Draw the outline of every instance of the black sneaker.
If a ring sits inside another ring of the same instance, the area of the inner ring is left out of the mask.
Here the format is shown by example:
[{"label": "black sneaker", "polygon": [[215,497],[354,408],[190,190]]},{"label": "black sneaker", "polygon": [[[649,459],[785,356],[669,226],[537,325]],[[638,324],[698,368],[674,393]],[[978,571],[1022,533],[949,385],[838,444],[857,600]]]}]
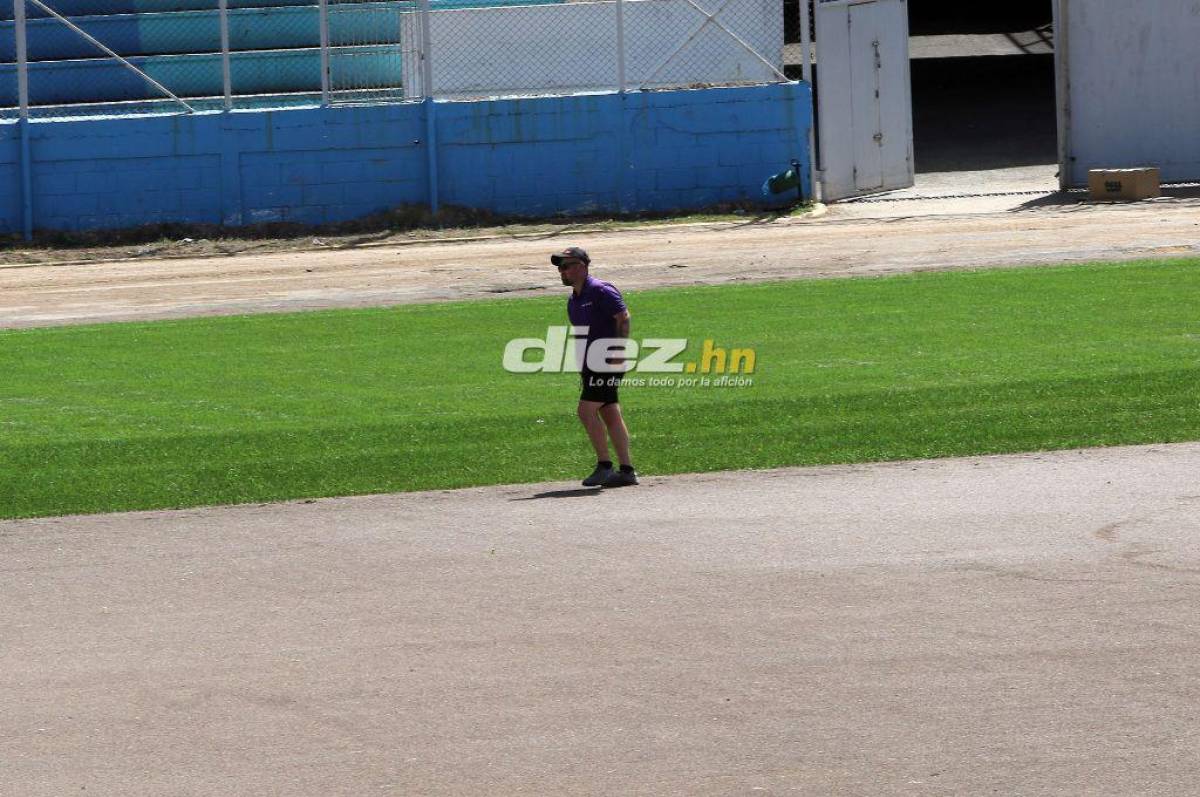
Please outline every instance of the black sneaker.
[{"label": "black sneaker", "polygon": [[604,486],[608,480],[614,473],[614,469],[610,466],[603,466],[598,464],[592,474],[583,480],[583,486],[590,487]]},{"label": "black sneaker", "polygon": [[603,483],[603,487],[610,488],[633,486],[639,484],[636,472],[631,470],[629,471],[616,470],[611,472],[607,479]]}]

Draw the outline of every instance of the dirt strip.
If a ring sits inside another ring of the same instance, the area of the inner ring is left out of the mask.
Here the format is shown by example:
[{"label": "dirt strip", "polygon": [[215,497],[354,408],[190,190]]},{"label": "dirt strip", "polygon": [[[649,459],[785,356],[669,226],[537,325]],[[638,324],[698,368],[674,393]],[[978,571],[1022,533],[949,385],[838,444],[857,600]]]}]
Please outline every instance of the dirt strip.
[{"label": "dirt strip", "polygon": [[[821,219],[790,219],[760,223],[651,227],[609,232],[449,243],[445,242],[186,259],[139,260],[81,265],[0,266],[0,328],[368,306],[560,292],[546,254],[572,243],[587,247],[593,255],[597,272],[626,290],[681,285],[895,273],[915,270],[1039,264],[1200,254],[1200,198],[1168,198],[1135,205],[1060,205],[1034,200],[1007,211],[950,215],[904,215],[917,207],[898,202],[881,205],[883,218],[860,218],[861,207],[834,208]],[[991,207],[983,199],[972,207]]]}]

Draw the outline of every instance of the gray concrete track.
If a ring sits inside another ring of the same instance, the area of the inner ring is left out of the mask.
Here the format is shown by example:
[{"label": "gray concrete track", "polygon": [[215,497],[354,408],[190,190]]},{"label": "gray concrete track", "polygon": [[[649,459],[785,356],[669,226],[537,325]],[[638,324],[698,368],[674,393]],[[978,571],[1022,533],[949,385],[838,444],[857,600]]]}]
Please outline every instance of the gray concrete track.
[{"label": "gray concrete track", "polygon": [[1200,443],[1035,455],[650,479],[638,489],[584,495],[563,484],[329,500],[307,503],[0,523],[0,790],[5,795],[713,794],[1192,795],[1200,773]]}]

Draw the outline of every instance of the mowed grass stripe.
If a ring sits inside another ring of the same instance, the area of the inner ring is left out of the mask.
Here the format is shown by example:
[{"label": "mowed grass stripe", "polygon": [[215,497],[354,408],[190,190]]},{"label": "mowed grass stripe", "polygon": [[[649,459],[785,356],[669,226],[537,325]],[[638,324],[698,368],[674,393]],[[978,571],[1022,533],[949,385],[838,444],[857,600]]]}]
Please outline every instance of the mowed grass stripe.
[{"label": "mowed grass stripe", "polygon": [[[542,336],[547,325],[564,323],[564,297],[0,332],[0,518],[245,502],[570,478],[589,470],[591,453],[573,414],[577,375],[507,375],[499,363],[510,338]],[[693,358],[706,337],[724,347],[754,347],[759,365],[750,388],[641,388],[623,393],[640,469],[653,474],[960,455],[1200,439],[1200,260],[1043,268],[635,292],[628,295],[637,337],[688,337]]]}]

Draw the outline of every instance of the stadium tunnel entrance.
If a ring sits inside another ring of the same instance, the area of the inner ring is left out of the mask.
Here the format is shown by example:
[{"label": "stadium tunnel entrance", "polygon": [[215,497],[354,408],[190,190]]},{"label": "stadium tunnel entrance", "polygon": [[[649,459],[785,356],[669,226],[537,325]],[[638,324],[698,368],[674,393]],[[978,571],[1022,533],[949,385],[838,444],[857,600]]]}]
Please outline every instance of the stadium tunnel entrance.
[{"label": "stadium tunnel entrance", "polygon": [[[1057,190],[1058,145],[1053,17],[1053,0],[1011,0],[1005,3],[970,3],[959,0],[908,0],[909,46],[916,190],[978,192],[1030,189]],[[801,78],[800,0],[785,0],[785,60],[788,77]],[[820,42],[815,43],[813,56],[813,89],[820,94]],[[810,15],[810,35],[816,36],[815,20]]]},{"label": "stadium tunnel entrance", "polygon": [[910,60],[912,91],[915,167],[917,173],[994,170],[1013,167],[1058,166],[1053,10],[1050,0],[1011,0],[1005,3],[965,3],[960,0],[909,0]]}]

